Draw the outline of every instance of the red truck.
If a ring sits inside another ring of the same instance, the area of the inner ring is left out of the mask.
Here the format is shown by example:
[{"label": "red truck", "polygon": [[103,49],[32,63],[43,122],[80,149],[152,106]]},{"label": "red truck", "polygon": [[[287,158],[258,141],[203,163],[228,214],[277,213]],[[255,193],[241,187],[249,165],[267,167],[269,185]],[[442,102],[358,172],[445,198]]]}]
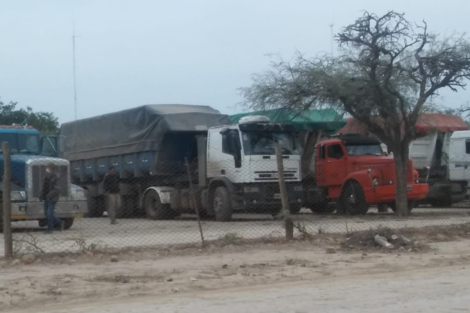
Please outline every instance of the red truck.
[{"label": "red truck", "polygon": [[[331,212],[335,210],[339,213],[344,213],[352,215],[366,214],[371,204],[386,204],[393,209],[395,205],[396,186],[395,181],[395,169],[393,157],[386,156],[382,150],[380,141],[375,138],[365,137],[354,134],[340,136],[319,142],[316,146],[315,157],[315,173],[310,180],[306,180],[306,206],[315,212],[320,213]],[[428,185],[419,181],[419,175],[417,171],[413,170],[412,161],[409,160],[407,177],[408,193],[408,198],[411,203],[415,200],[424,199],[428,193]],[[408,205],[411,211],[412,205]],[[332,201],[336,205],[331,205]]]}]

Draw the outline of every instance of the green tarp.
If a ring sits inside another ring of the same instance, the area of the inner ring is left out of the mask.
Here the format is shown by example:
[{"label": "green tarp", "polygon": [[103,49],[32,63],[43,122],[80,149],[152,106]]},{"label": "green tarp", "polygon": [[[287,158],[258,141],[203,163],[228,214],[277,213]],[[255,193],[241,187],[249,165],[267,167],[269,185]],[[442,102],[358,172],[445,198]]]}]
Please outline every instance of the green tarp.
[{"label": "green tarp", "polygon": [[312,110],[306,111],[300,114],[291,110],[283,109],[276,109],[272,110],[269,110],[231,115],[230,118],[232,124],[237,124],[242,117],[258,115],[269,117],[272,123],[291,124],[296,126],[298,130],[305,131],[322,130],[327,133],[336,133],[336,131],[342,128],[346,123],[345,119],[333,109],[328,109]]}]

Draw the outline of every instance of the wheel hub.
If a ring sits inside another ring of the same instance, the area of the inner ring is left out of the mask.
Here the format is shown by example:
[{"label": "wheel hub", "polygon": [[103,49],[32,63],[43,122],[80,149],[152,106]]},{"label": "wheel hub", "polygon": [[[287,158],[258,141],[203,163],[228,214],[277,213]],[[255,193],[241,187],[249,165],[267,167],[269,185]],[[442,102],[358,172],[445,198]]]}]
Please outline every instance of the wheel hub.
[{"label": "wheel hub", "polygon": [[221,212],[222,205],[222,201],[221,197],[214,197],[214,203],[213,201],[214,207],[214,211],[219,213],[220,212]]},{"label": "wheel hub", "polygon": [[356,204],[356,200],[353,194],[351,194],[348,198],[348,203],[351,204]]}]

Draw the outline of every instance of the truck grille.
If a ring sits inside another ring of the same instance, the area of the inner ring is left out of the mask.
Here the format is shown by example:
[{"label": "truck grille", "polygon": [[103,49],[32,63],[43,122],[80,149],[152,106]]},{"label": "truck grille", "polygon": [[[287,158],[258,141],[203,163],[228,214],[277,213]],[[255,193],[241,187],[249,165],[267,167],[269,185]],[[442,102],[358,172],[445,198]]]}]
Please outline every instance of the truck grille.
[{"label": "truck grille", "polygon": [[[45,165],[32,165],[32,172],[33,184],[32,188],[33,192],[33,197],[39,198],[41,194],[42,186],[44,178],[47,174]],[[58,184],[60,191],[60,197],[69,197],[68,182],[67,176],[68,174],[68,166],[64,165],[60,165],[62,166],[57,166],[56,171],[57,175],[59,176],[59,180]]]}]

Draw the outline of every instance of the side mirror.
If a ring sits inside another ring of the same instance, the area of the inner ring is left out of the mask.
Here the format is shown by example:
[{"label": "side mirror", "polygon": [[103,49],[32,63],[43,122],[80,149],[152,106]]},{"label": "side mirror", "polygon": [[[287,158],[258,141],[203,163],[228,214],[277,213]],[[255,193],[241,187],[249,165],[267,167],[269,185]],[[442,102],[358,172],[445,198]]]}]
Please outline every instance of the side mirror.
[{"label": "side mirror", "polygon": [[228,128],[223,128],[220,132],[221,135],[225,135],[231,130]]},{"label": "side mirror", "polygon": [[62,135],[60,136],[58,136],[57,146],[57,150],[59,157],[63,157],[64,150],[65,146],[65,141],[66,137]]},{"label": "side mirror", "polygon": [[240,168],[241,166],[241,159],[240,155],[234,155],[235,168]]},{"label": "side mirror", "polygon": [[425,167],[427,172],[426,174],[426,178],[425,180],[427,184],[429,179],[430,173],[431,168],[428,166],[429,167]]},{"label": "side mirror", "polygon": [[235,151],[234,152],[233,154],[236,168],[240,168],[241,166],[241,147],[240,138],[237,132],[237,135],[233,137]]}]

